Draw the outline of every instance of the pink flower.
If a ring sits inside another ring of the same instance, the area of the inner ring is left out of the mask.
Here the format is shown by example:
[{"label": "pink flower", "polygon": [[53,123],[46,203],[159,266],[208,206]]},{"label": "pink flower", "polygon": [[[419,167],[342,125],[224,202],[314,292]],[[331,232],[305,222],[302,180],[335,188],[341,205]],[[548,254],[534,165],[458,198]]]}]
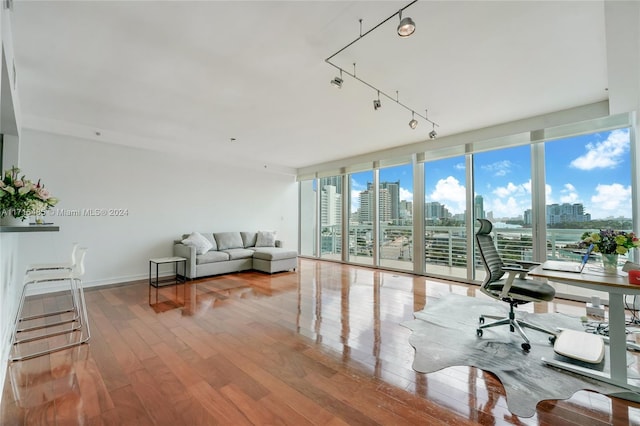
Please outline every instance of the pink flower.
[{"label": "pink flower", "polygon": [[17,188],[23,187],[24,186],[24,182],[23,181],[18,179],[13,182],[13,186]]},{"label": "pink flower", "polygon": [[51,196],[49,191],[43,187],[39,187],[41,188],[37,188],[36,191],[37,195],[40,199],[45,200],[49,199]]}]

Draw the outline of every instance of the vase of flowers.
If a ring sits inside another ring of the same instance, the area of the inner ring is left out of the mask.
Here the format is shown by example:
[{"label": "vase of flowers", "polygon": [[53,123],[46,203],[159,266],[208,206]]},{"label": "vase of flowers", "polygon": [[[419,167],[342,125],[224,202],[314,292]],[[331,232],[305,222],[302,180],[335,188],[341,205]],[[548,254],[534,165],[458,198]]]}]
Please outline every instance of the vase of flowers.
[{"label": "vase of flowers", "polygon": [[29,217],[37,215],[42,216],[51,208],[57,204],[58,199],[54,198],[41,182],[39,179],[36,184],[24,176],[26,175],[19,176],[20,169],[15,166],[5,172],[4,176],[0,182],[0,215],[3,225],[12,226],[28,225]]},{"label": "vase of flowers", "polygon": [[605,229],[595,233],[585,232],[582,236],[582,241],[579,243],[583,246],[594,245],[593,251],[601,253],[604,271],[607,273],[617,273],[618,263],[618,255],[624,255],[628,253],[629,249],[640,247],[640,241],[635,233],[610,229]]}]

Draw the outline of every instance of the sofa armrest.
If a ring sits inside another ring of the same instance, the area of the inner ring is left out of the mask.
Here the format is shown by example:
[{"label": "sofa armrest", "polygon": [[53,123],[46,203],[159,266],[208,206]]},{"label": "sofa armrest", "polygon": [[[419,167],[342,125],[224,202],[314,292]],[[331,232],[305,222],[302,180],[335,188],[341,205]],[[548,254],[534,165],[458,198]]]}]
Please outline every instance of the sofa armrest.
[{"label": "sofa armrest", "polygon": [[186,269],[185,276],[191,279],[196,278],[196,251],[195,247],[186,245],[181,243],[175,243],[173,251],[174,256],[183,257],[187,259],[186,264]]}]

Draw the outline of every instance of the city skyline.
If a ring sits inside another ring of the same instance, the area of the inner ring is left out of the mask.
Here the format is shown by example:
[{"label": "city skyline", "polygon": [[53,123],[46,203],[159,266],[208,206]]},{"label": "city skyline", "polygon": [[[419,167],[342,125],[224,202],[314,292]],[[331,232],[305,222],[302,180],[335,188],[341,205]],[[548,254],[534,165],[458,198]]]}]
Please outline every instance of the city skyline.
[{"label": "city skyline", "polygon": [[[616,130],[583,135],[545,143],[546,173],[546,205],[557,204],[583,204],[585,212],[595,219],[631,217],[631,178],[629,129]],[[530,146],[523,146],[474,154],[476,195],[483,195],[486,213],[492,213],[494,218],[523,218],[526,210],[531,208],[531,173]],[[425,163],[425,202],[441,202],[453,215],[463,213],[466,205],[464,156]],[[396,167],[380,169],[380,182],[400,182],[400,201],[413,201],[413,176],[411,164]],[[359,206],[359,193],[367,189],[367,182],[372,182],[372,171],[351,174],[351,212],[356,211]]]}]

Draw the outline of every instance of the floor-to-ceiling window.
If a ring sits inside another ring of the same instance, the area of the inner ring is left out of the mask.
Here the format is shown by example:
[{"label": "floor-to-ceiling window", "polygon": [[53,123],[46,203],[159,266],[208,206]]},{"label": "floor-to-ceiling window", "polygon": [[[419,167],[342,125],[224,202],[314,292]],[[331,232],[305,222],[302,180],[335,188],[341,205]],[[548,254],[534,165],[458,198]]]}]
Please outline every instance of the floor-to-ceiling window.
[{"label": "floor-to-ceiling window", "polygon": [[[601,229],[611,229],[629,231],[633,230],[632,209],[632,187],[630,137],[629,128],[622,128],[577,136],[546,142],[544,148],[546,184],[545,220],[548,258],[578,261],[585,249],[578,245],[584,232],[597,232]],[[589,297],[594,293],[570,286],[557,286],[557,291]],[[601,268],[601,254],[593,253],[587,268],[597,270]],[[619,256],[620,266],[627,260],[633,260],[633,251]]]},{"label": "floor-to-ceiling window", "polygon": [[459,156],[434,161],[426,162],[424,167],[425,191],[424,217],[425,223],[425,272],[431,274],[457,277],[463,279],[467,277],[466,268],[468,257],[465,223],[467,219],[466,194],[465,182],[466,178],[465,156]]},{"label": "floor-to-ceiling window", "polygon": [[375,191],[373,186],[374,178],[373,170],[356,173],[348,174],[349,184],[349,207],[350,215],[348,225],[348,242],[349,246],[348,259],[350,262],[368,265],[373,265],[374,245],[374,231],[373,224],[375,220]]},{"label": "floor-to-ceiling window", "polygon": [[[532,206],[531,149],[529,145],[515,147],[478,153],[473,155],[474,207],[473,220],[480,218],[486,218],[493,222],[494,239],[501,256],[505,262],[520,260],[532,260],[533,256],[532,223]],[[484,268],[480,263],[476,263],[476,277],[483,277]]]},{"label": "floor-to-ceiling window", "polygon": [[342,187],[343,176],[338,176],[319,178],[320,186],[320,257],[328,259],[341,260],[342,246],[343,186]]},{"label": "floor-to-ceiling window", "polygon": [[[463,280],[483,280],[485,270],[472,250],[476,218],[488,218],[494,223],[494,238],[505,261],[515,260],[576,259],[580,253],[578,242],[584,231],[611,228],[629,231],[639,226],[633,219],[635,174],[633,132],[627,127],[631,122],[631,115],[620,114],[591,121],[584,121],[460,145],[434,147],[433,151],[414,154],[408,162],[407,155],[351,164],[336,170],[332,176],[301,182],[301,254],[350,262],[364,265],[403,270]],[[630,254],[620,257],[620,264],[627,260],[638,261]],[[599,254],[594,254],[592,263],[599,266]]]},{"label": "floor-to-ceiling window", "polygon": [[379,169],[379,197],[378,201],[379,221],[379,257],[380,266],[396,269],[407,270],[413,270],[413,168],[411,164]]},{"label": "floor-to-ceiling window", "polygon": [[309,180],[303,180],[299,182],[299,218],[300,228],[299,233],[300,237],[300,254],[306,256],[316,256],[316,248],[317,228],[316,224],[317,212],[316,189],[316,182],[314,178]]}]

